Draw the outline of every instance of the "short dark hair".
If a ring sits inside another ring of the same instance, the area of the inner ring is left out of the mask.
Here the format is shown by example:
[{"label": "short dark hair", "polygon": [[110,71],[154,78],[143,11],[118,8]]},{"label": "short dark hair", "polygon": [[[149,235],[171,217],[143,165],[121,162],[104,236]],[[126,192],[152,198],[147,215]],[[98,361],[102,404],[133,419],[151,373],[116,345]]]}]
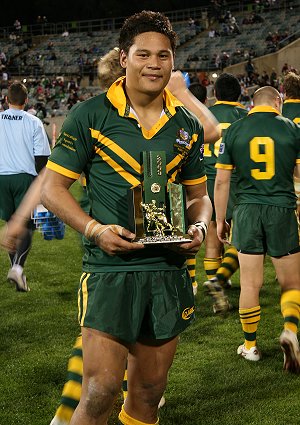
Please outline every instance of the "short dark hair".
[{"label": "short dark hair", "polygon": [[119,48],[127,54],[130,48],[134,43],[134,40],[137,35],[147,32],[155,32],[160,33],[168,37],[170,41],[171,46],[173,53],[175,52],[177,37],[176,33],[173,31],[172,26],[169,20],[166,16],[159,12],[147,11],[144,10],[140,12],[133,15],[126,19],[120,31],[119,42]]},{"label": "short dark hair", "polygon": [[205,102],[207,98],[207,88],[201,84],[196,82],[195,83],[191,83],[189,87],[188,87],[191,92],[200,102],[205,103]]},{"label": "short dark hair", "polygon": [[284,78],[283,85],[283,89],[285,93],[287,98],[292,99],[300,99],[300,76],[293,72],[288,72]]},{"label": "short dark hair", "polygon": [[22,83],[19,81],[14,81],[9,87],[7,96],[9,105],[10,104],[20,106],[24,105],[28,96],[28,92],[26,86]]},{"label": "short dark hair", "polygon": [[241,94],[241,87],[239,82],[237,78],[232,74],[226,73],[222,73],[217,79],[215,83],[215,95],[218,101],[228,101],[237,102]]}]

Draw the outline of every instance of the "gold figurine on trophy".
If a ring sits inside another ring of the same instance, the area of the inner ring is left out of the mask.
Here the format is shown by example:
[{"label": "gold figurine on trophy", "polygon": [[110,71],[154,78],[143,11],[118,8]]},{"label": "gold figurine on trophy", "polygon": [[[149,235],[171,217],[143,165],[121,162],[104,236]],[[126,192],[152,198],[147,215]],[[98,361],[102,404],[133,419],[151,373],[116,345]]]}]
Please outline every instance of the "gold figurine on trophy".
[{"label": "gold figurine on trophy", "polygon": [[180,184],[170,183],[167,182],[166,166],[166,155],[164,151],[151,152],[143,152],[144,180],[143,184],[130,189],[129,194],[129,227],[136,235],[136,241],[146,244],[167,243],[175,243],[190,242],[191,238],[187,233],[186,207],[184,187]]}]

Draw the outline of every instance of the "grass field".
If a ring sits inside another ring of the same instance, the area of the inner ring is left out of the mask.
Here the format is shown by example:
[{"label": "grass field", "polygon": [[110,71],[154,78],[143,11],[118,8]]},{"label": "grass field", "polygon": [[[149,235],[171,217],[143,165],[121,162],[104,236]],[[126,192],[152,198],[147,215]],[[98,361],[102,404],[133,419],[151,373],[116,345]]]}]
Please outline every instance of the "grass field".
[{"label": "grass field", "polygon": [[[265,283],[261,293],[262,316],[259,328],[259,345],[264,358],[258,363],[247,362],[236,355],[236,348],[243,340],[238,314],[239,274],[233,276],[234,287],[228,292],[234,308],[232,312],[225,318],[213,314],[211,300],[201,288],[196,298],[197,320],[181,337],[177,353],[169,377],[169,383],[165,394],[167,403],[160,413],[160,423],[164,425],[286,425],[300,424],[300,377],[282,373],[283,358],[278,341],[282,326],[279,302],[280,292],[271,263],[267,257],[265,272]],[[78,234],[67,227],[65,238],[61,240],[45,241],[36,231],[32,250],[26,264],[26,273],[31,293],[18,293],[5,281],[9,265],[6,252],[0,251],[0,284],[1,294],[0,305],[2,317],[0,329],[0,425],[49,425],[60,398],[60,394],[66,375],[66,364],[74,341],[79,331],[77,320],[77,288],[81,267],[81,251]],[[197,276],[200,283],[205,280],[202,268],[202,250],[199,254]],[[116,408],[109,424],[116,424]]]}]

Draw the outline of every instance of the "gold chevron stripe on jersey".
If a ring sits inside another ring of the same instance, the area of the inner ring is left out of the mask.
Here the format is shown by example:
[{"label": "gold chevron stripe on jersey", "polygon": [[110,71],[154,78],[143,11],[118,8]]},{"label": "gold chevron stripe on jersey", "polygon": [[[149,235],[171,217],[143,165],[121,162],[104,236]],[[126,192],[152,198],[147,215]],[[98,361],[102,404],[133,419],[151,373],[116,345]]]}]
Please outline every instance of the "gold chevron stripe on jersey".
[{"label": "gold chevron stripe on jersey", "polygon": [[[100,131],[92,129],[90,129],[91,133],[91,136],[96,139],[100,143],[106,146],[107,147],[118,156],[123,160],[135,171],[140,174],[141,174],[142,170],[142,168],[140,164],[130,155],[123,149],[119,146],[112,140],[103,135]],[[96,146],[95,150],[97,153],[100,148]]]},{"label": "gold chevron stripe on jersey", "polygon": [[95,148],[96,153],[102,158],[104,162],[105,162],[114,169],[114,171],[120,175],[122,177],[134,187],[140,184],[140,180],[136,179],[133,175],[129,173],[123,168],[114,160],[109,156],[103,152],[100,148]]}]

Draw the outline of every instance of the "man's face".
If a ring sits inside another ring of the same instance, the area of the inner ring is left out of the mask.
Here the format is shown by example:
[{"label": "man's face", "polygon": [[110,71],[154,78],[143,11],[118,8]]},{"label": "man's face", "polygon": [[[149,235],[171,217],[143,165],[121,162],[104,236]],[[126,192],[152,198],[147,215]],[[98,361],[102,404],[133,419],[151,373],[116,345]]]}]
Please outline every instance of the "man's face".
[{"label": "man's face", "polygon": [[166,35],[154,32],[142,33],[135,37],[134,43],[130,48],[128,54],[121,50],[120,62],[123,68],[126,68],[126,87],[131,90],[150,95],[160,94],[169,81],[174,64],[174,59],[171,47],[170,41]]}]

